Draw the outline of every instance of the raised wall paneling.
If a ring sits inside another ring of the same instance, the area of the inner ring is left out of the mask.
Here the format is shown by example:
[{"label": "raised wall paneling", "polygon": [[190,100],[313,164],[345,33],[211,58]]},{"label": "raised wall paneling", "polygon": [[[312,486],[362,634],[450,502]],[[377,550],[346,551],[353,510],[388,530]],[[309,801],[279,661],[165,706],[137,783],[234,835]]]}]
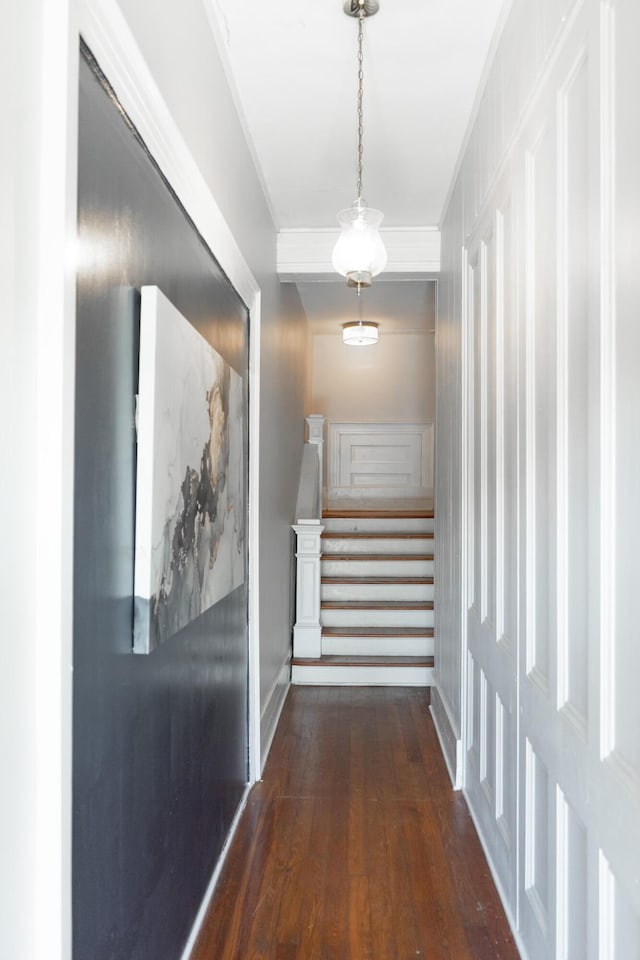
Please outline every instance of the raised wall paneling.
[{"label": "raised wall paneling", "polygon": [[515,780],[512,770],[512,747],[513,741],[512,718],[498,694],[496,694],[496,719],[495,732],[496,754],[496,799],[495,816],[503,840],[509,854],[511,853],[514,834],[515,798]]},{"label": "raised wall paneling", "polygon": [[585,159],[588,155],[588,79],[586,50],[582,48],[558,96],[558,238],[559,242],[558,309],[557,335],[558,343],[558,504],[557,549],[558,705],[585,738],[587,729],[589,648],[584,639],[589,636],[589,584],[591,575],[598,574],[594,556],[590,556],[590,544],[589,447],[590,387],[588,301],[588,171]]},{"label": "raised wall paneling", "polygon": [[640,914],[625,890],[616,877],[605,855],[600,850],[599,855],[599,958],[611,958],[611,960],[626,960],[640,956]]},{"label": "raised wall paneling", "polygon": [[556,491],[554,482],[556,453],[556,232],[556,126],[552,118],[546,118],[526,154],[526,286],[528,411],[528,472],[529,487],[527,538],[529,547],[528,646],[527,671],[545,691],[550,687],[551,650],[555,647],[556,549],[553,534],[556,522]]},{"label": "raised wall paneling", "polygon": [[480,761],[479,754],[479,747],[480,733],[479,729],[480,705],[480,683],[479,678],[472,655],[468,652],[467,677],[467,729],[466,733],[467,765],[469,769],[477,774],[479,770]]},{"label": "raised wall paneling", "polygon": [[584,960],[588,955],[588,851],[586,830],[583,823],[568,803],[561,789],[556,787],[556,814],[557,830],[556,853],[556,940],[557,960]]},{"label": "raised wall paneling", "polygon": [[[464,627],[462,610],[449,586],[461,580],[461,566],[468,560],[461,549],[464,473],[461,468],[462,448],[456,433],[455,424],[460,421],[462,400],[455,384],[459,381],[460,355],[463,333],[455,321],[456,305],[462,294],[462,283],[441,279],[438,284],[438,303],[444,310],[436,326],[437,407],[441,426],[436,436],[438,469],[437,480],[443,503],[451,500],[458,508],[436,511],[436,541],[443,546],[437,552],[439,573],[435,585],[435,680],[439,696],[433,698],[436,709],[440,703],[444,707],[439,712],[444,725],[449,724],[448,736],[442,744],[455,743],[455,748],[447,750],[447,761],[454,783],[460,783],[463,777],[462,744],[467,741],[462,729],[468,725],[468,714],[462,712],[467,696],[466,689],[462,689],[462,678],[466,671],[462,669],[460,635]],[[450,239],[443,254],[459,273],[463,268],[463,255],[458,244]],[[461,191],[457,190],[451,202],[461,209]],[[451,376],[452,367],[458,370],[457,376]]]},{"label": "raised wall paneling", "polygon": [[485,676],[481,671],[480,698],[481,749],[480,756],[480,782],[489,806],[493,809],[495,802],[496,747],[495,732],[496,723],[495,718],[495,696]]},{"label": "raised wall paneling", "polygon": [[481,481],[481,618],[495,634],[496,612],[496,560],[497,442],[496,437],[498,429],[496,400],[497,378],[496,350],[497,346],[497,298],[496,294],[497,276],[496,234],[492,224],[484,236],[481,245],[480,377],[481,437],[480,445]]},{"label": "raised wall paneling", "polygon": [[640,706],[633,679],[640,666],[640,652],[635,637],[640,609],[640,594],[635,577],[634,540],[640,525],[638,486],[640,479],[640,452],[635,438],[640,428],[640,403],[638,399],[638,364],[640,337],[636,308],[640,291],[640,279],[635,254],[640,233],[640,190],[637,173],[640,156],[640,128],[636,99],[631,93],[630,78],[638,75],[638,61],[631,31],[640,29],[640,7],[630,0],[602,3],[601,94],[602,160],[600,210],[600,243],[602,262],[600,353],[601,432],[600,439],[601,461],[599,660],[601,667],[599,682],[601,779],[603,786],[603,808],[618,812],[601,847],[612,874],[614,911],[610,923],[615,949],[613,957],[639,955],[638,932],[640,913],[640,750]]},{"label": "raised wall paneling", "polygon": [[377,496],[415,497],[432,494],[434,469],[434,423],[351,423],[329,422],[328,427],[328,471],[330,496],[334,491],[346,495],[352,492],[375,490]]},{"label": "raised wall paneling", "polygon": [[[510,529],[508,542],[502,518],[507,463],[515,489],[508,491],[513,512],[517,509],[516,469],[517,377],[517,333],[510,329],[508,339],[505,332],[505,303],[511,308],[509,323],[515,323],[517,277],[514,269],[504,270],[514,264],[514,214],[510,193],[503,193],[501,207],[483,221],[469,243],[466,264],[465,380],[467,397],[466,458],[468,469],[466,524],[468,575],[467,581],[468,641],[476,672],[480,678],[476,737],[479,732],[479,766],[469,765],[464,779],[475,816],[500,853],[493,863],[500,883],[510,897],[515,896],[516,866],[514,839],[516,832],[516,726],[512,719],[512,691],[515,675],[516,599],[505,594],[506,556],[516,564],[517,544]],[[507,621],[512,632],[508,640],[504,634]]]},{"label": "raised wall paneling", "polygon": [[517,631],[518,559],[518,460],[518,266],[515,252],[516,230],[516,212],[512,198],[509,194],[499,209],[497,216],[499,236],[498,286],[499,330],[501,348],[498,355],[498,443],[497,562],[498,566],[497,637],[515,655]]},{"label": "raised wall paneling", "polygon": [[615,936],[616,930],[615,905],[615,883],[609,863],[600,849],[598,855],[598,957],[615,958]]},{"label": "raised wall paneling", "polygon": [[[525,753],[523,766],[525,815],[520,837],[524,853],[524,874],[520,881],[520,923],[530,959],[553,957],[568,959],[592,956],[588,886],[592,862],[580,793],[587,767],[588,703],[591,631],[589,577],[597,571],[592,533],[597,514],[590,472],[593,438],[589,425],[594,412],[590,352],[593,348],[593,327],[590,315],[588,257],[590,168],[588,115],[589,63],[583,24],[566,39],[523,136],[522,165],[525,193],[524,218],[523,299],[525,330],[523,345],[524,442],[523,447],[525,592],[522,684],[519,692],[520,742]],[[558,744],[565,743],[563,758],[558,753]]]},{"label": "raised wall paneling", "polygon": [[605,758],[615,747],[615,659],[616,519],[615,487],[616,479],[616,440],[615,407],[616,375],[615,336],[617,284],[614,257],[616,234],[615,186],[616,174],[616,76],[615,51],[616,45],[615,4],[603,2],[600,80],[601,96],[601,130],[602,144],[599,199],[599,246],[602,259],[599,369],[600,391],[600,475],[601,497],[599,594],[600,668],[598,696],[600,705],[600,755]]},{"label": "raised wall paneling", "polygon": [[524,851],[524,884],[526,897],[522,907],[524,924],[531,929],[532,924],[539,929],[530,932],[534,942],[537,934],[542,940],[546,939],[549,922],[549,905],[550,901],[549,878],[549,831],[552,825],[549,798],[549,778],[547,768],[535,751],[528,739],[525,746],[525,809],[524,828],[525,832]]},{"label": "raised wall paneling", "polygon": [[631,957],[635,958],[640,957],[640,916],[631,901],[621,884],[615,882],[614,893],[614,960],[626,960]]},{"label": "raised wall paneling", "polygon": [[480,325],[478,321],[478,312],[482,301],[480,284],[481,278],[478,254],[476,250],[473,256],[469,256],[466,277],[466,302],[467,314],[465,318],[466,366],[463,372],[467,391],[467,406],[464,412],[467,420],[467,503],[466,507],[468,568],[467,575],[467,608],[473,610],[480,596],[478,579],[481,563],[481,543],[477,520],[480,516],[480,479],[481,475],[480,454],[480,445],[475,441],[480,435],[480,412],[476,399],[476,384],[479,380],[479,372],[477,364]]},{"label": "raised wall paneling", "polygon": [[640,670],[640,646],[636,640],[640,615],[640,593],[637,582],[637,534],[640,529],[640,405],[638,398],[640,343],[638,307],[640,300],[640,272],[637,258],[640,240],[640,122],[637,99],[631,92],[628,78],[637,76],[638,48],[633,32],[640,29],[640,6],[633,0],[619,0],[604,7],[612,11],[604,71],[616,101],[604,103],[605,121],[612,135],[605,205],[612,199],[608,225],[610,236],[605,238],[615,252],[615,268],[610,278],[611,288],[603,319],[603,390],[605,397],[603,428],[610,461],[604,468],[604,494],[616,508],[608,518],[612,527],[603,533],[603,564],[608,563],[615,577],[604,573],[604,618],[603,654],[616,674],[604,691],[603,712],[609,723],[606,747],[613,749],[619,770],[624,770],[634,790],[640,790],[640,700],[634,680]]},{"label": "raised wall paneling", "polygon": [[[513,0],[443,226],[442,314],[449,338],[438,360],[438,382],[448,386],[439,401],[438,422],[447,432],[451,474],[438,483],[437,510],[461,517],[459,578],[442,587],[441,630],[448,637],[447,680],[454,678],[456,655],[464,682],[465,794],[519,939],[523,960],[640,960],[640,699],[636,693],[640,666],[637,542],[640,522],[640,328],[637,305],[640,301],[640,114],[638,110],[640,10],[637,0]],[[455,645],[458,610],[466,617]]]}]

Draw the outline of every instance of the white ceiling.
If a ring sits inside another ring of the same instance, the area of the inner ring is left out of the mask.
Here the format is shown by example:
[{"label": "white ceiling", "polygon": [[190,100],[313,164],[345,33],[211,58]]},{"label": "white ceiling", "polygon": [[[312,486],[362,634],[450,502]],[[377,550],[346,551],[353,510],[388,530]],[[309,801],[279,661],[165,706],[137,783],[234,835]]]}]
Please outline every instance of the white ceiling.
[{"label": "white ceiling", "polygon": [[[343,14],[343,0],[209,0],[251,146],[278,229],[336,227],[335,214],[355,198],[356,160],[357,21]],[[439,224],[492,39],[505,0],[380,0],[380,12],[365,22],[364,79],[364,197],[385,213],[384,227],[427,227]],[[315,295],[308,290],[304,307],[320,309],[330,284],[317,284]],[[416,302],[412,284],[388,281],[389,286],[398,287],[397,296]],[[345,310],[354,297],[351,291],[341,297]]]}]

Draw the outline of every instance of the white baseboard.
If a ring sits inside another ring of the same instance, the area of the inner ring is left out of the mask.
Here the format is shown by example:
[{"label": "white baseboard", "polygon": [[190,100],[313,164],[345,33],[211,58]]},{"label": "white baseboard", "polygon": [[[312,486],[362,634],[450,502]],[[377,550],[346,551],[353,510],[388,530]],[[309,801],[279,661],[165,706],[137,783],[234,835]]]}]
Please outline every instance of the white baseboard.
[{"label": "white baseboard", "polygon": [[432,689],[430,711],[443,755],[452,784],[454,790],[461,790],[463,782],[462,749],[462,740],[457,736],[450,720],[446,706],[436,684]]},{"label": "white baseboard", "polygon": [[528,952],[523,942],[500,878],[492,859],[490,851],[473,808],[467,791],[463,789],[463,793],[469,813],[471,817],[494,883],[504,910],[511,932],[516,944],[521,960],[530,960]]},{"label": "white baseboard", "polygon": [[431,690],[431,705],[430,710],[448,771],[454,789],[462,791],[486,860],[518,950],[522,960],[529,960],[529,955],[522,941],[510,903],[492,859],[491,854],[467,792],[464,788],[463,749],[462,739],[456,736],[446,701],[442,697],[436,685]]},{"label": "white baseboard", "polygon": [[195,944],[200,932],[218,881],[241,817],[246,805],[251,788],[251,784],[247,784],[230,827],[227,837],[206,890],[190,933],[181,956],[181,960],[190,960]]},{"label": "white baseboard", "polygon": [[260,775],[262,774],[275,734],[283,707],[290,687],[290,675],[291,669],[290,662],[288,659],[283,666],[274,684],[261,717],[261,758]]}]

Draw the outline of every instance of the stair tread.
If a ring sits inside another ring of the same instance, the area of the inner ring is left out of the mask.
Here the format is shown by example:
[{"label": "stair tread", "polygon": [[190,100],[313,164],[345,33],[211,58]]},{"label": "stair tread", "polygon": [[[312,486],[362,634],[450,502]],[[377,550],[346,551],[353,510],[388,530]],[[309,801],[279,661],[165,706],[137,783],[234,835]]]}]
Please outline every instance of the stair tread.
[{"label": "stair tread", "polygon": [[333,577],[326,576],[321,578],[322,583],[328,585],[336,585],[341,584],[356,585],[360,584],[373,585],[430,585],[434,584],[434,579],[432,576],[420,577],[377,577],[373,576]]},{"label": "stair tread", "polygon": [[326,531],[321,534],[321,539],[364,540],[374,539],[377,540],[404,540],[427,539],[434,539],[434,532],[428,532],[403,531],[395,532],[365,532],[359,531],[355,532],[345,531]]},{"label": "stair tread", "polygon": [[[434,611],[434,602],[418,600],[337,600],[322,601],[321,607],[327,619],[334,622],[348,618],[359,626],[322,626],[322,635],[329,649],[358,652],[326,653],[319,658],[293,658],[293,666],[326,668],[323,682],[331,682],[330,670],[336,669],[336,678],[341,677],[340,668],[345,668],[344,676],[349,677],[359,668],[377,668],[367,675],[370,682],[375,682],[376,669],[402,668],[409,673],[397,673],[397,682],[403,683],[412,670],[418,670],[414,677],[425,676],[434,666],[433,650],[434,626],[406,626],[396,625],[404,618],[415,621],[431,619],[432,614],[423,615],[415,611]],[[433,587],[434,581],[430,567],[405,567],[406,562],[433,563],[435,538],[433,530],[395,529],[392,520],[434,519],[433,509],[415,508],[406,510],[362,509],[328,509],[322,519],[348,520],[348,530],[327,529],[323,533],[322,561],[329,563],[339,560],[342,565],[331,569],[331,575],[320,578],[326,588],[344,585],[340,592],[349,597],[348,587],[371,586],[384,588],[391,597],[395,586]],[[386,529],[357,529],[357,520],[387,520]],[[346,568],[341,563],[365,563],[376,561],[362,577],[356,574],[358,567]],[[361,626],[365,619],[381,621],[388,619],[393,626]],[[354,553],[359,547],[366,551],[368,540],[375,552]],[[335,553],[340,541],[347,552],[353,543],[351,552]],[[392,553],[392,541],[400,551],[405,543],[404,552]],[[426,552],[407,553],[413,546]],[[402,567],[384,567],[399,561]],[[309,672],[309,682],[313,682],[313,673]]]},{"label": "stair tread", "polygon": [[411,637],[423,637],[430,638],[434,636],[434,627],[378,627],[372,626],[370,627],[322,627],[322,636],[333,637],[385,637],[394,638],[410,636]]},{"label": "stair tread", "polygon": [[434,519],[434,511],[425,509],[411,510],[336,510],[328,509],[324,511],[323,518],[332,519]]},{"label": "stair tread", "polygon": [[434,601],[387,600],[369,601],[355,600],[351,601],[345,600],[334,600],[321,602],[321,609],[338,610],[336,609],[354,610],[433,610],[434,606]]},{"label": "stair tread", "polygon": [[379,553],[373,554],[335,554],[322,552],[321,559],[330,561],[339,560],[352,561],[356,560],[375,561],[406,561],[408,560],[431,561],[435,558],[433,554],[383,554]]},{"label": "stair tread", "polygon": [[430,656],[380,656],[358,655],[324,655],[318,659],[293,657],[291,665],[310,666],[314,665],[323,666],[379,666],[394,667],[417,666],[434,667],[434,657]]}]

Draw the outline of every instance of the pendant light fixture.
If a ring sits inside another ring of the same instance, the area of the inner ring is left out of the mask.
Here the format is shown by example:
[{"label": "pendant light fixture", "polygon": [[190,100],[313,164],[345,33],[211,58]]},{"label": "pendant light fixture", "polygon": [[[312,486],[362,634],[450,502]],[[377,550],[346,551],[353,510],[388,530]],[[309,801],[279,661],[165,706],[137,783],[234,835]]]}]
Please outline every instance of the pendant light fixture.
[{"label": "pendant light fixture", "polygon": [[363,321],[363,304],[361,287],[358,286],[357,294],[358,296],[358,320],[343,324],[343,342],[348,345],[357,346],[371,345],[378,342],[378,324],[370,321]]},{"label": "pendant light fixture", "polygon": [[373,277],[380,273],[386,265],[387,255],[379,230],[383,217],[381,211],[368,207],[362,195],[363,149],[363,27],[365,18],[377,14],[379,7],[378,0],[348,0],[344,5],[344,13],[358,20],[358,83],[357,106],[358,125],[357,136],[357,173],[356,198],[352,206],[339,212],[337,217],[342,229],[333,252],[332,263],[337,272],[346,277],[348,285],[360,289],[371,285]]}]

